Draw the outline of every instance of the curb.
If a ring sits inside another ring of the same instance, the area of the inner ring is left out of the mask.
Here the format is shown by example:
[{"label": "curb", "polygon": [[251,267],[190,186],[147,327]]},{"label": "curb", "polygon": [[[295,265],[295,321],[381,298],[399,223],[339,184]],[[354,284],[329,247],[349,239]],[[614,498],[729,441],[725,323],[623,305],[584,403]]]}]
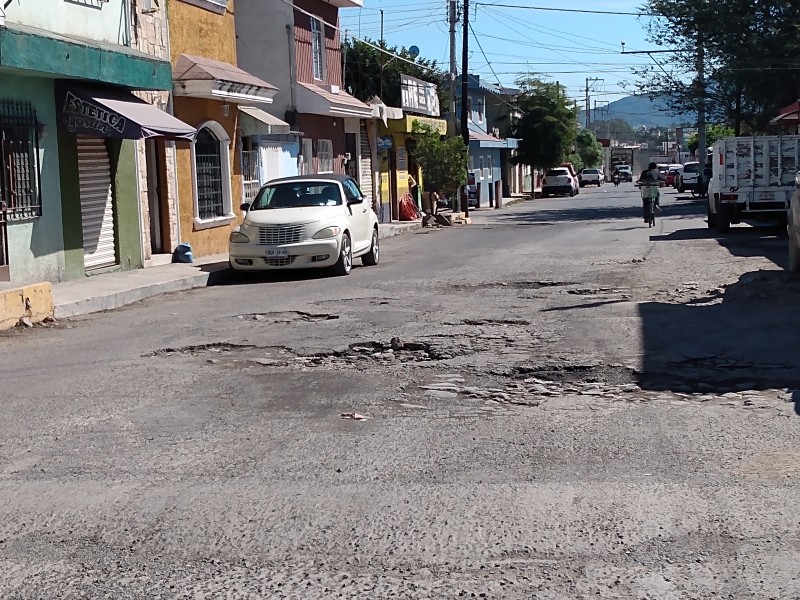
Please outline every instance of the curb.
[{"label": "curb", "polygon": [[[57,285],[53,287],[53,299],[54,309],[50,309],[57,320],[115,309],[147,299],[170,293],[216,285],[227,281],[230,275],[227,262],[205,265],[205,270],[189,275],[184,275],[175,279],[138,285],[135,283],[137,274],[143,274],[148,271],[140,269],[129,273],[130,279],[122,289],[104,291],[97,295],[86,297],[69,297],[70,293],[65,291]],[[379,227],[380,238],[388,238],[422,229],[422,222],[410,222],[401,224],[384,224]],[[18,321],[19,315],[13,319],[12,326]],[[100,282],[103,276],[99,274],[97,281]]]},{"label": "curb", "polygon": [[59,301],[56,293],[54,313],[55,318],[60,319],[78,316],[115,309],[143,300],[170,293],[188,290],[212,285],[222,280],[228,269],[228,265],[224,264],[213,270],[201,272],[174,280],[155,283],[117,291],[102,295],[75,300]]}]

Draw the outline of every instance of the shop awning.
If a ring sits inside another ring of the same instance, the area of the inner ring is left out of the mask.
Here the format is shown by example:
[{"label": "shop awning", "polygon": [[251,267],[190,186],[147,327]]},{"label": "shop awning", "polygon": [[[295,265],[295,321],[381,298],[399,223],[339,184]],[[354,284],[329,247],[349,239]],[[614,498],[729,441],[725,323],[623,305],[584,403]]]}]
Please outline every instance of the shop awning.
[{"label": "shop awning", "polygon": [[180,96],[227,101],[234,103],[258,103],[271,104],[278,88],[232,64],[203,57],[182,54],[179,58],[173,72],[175,96]]},{"label": "shop awning", "polygon": [[242,114],[241,121],[241,129],[245,135],[260,135],[283,134],[290,134],[291,128],[289,124],[259,108],[247,106],[239,106],[239,110]]},{"label": "shop awning", "polygon": [[71,133],[121,139],[144,139],[154,137],[192,140],[196,133],[195,129],[171,115],[124,90],[80,86],[61,83],[57,85],[57,98],[60,127]]},{"label": "shop awning", "polygon": [[296,106],[299,113],[315,114],[324,116],[367,119],[373,118],[373,111],[372,107],[364,103],[342,90],[338,86],[332,85],[323,87],[306,83],[298,83],[294,85],[296,93]]},{"label": "shop awning", "polygon": [[470,142],[477,142],[481,148],[489,148],[514,149],[518,147],[518,140],[513,138],[502,139],[488,134],[476,132],[470,132],[469,136]]}]

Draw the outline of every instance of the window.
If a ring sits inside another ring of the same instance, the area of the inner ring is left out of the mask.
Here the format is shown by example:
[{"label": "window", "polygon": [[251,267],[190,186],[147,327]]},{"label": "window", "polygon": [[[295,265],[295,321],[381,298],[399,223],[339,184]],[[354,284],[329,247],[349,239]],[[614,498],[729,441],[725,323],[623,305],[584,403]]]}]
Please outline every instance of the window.
[{"label": "window", "polygon": [[493,157],[489,156],[491,157],[488,157],[487,166],[485,170],[484,177],[487,179],[492,179],[493,177]]},{"label": "window", "polygon": [[484,121],[484,103],[482,100],[478,100],[477,102],[478,122],[483,123]]},{"label": "window", "polygon": [[324,44],[322,24],[317,18],[311,17],[311,37],[312,49],[313,73],[315,80],[324,80]]},{"label": "window", "polygon": [[199,127],[192,149],[194,170],[193,175],[195,190],[195,228],[202,228],[226,224],[236,217],[232,212],[231,199],[231,175],[229,151],[230,147],[230,138],[224,128],[216,122],[209,122]]},{"label": "window", "polygon": [[139,0],[139,5],[140,9],[143,14],[148,14],[158,12],[160,4],[163,0]]},{"label": "window", "polygon": [[480,179],[483,179],[484,175],[484,159],[482,155],[479,160],[479,173]]},{"label": "window", "polygon": [[474,171],[474,156],[469,156],[469,171]]},{"label": "window", "polygon": [[467,97],[467,114],[469,119],[472,120],[472,99],[471,97]]},{"label": "window", "polygon": [[348,200],[357,200],[362,199],[363,195],[354,180],[348,179],[343,182],[343,186],[346,196]]},{"label": "window", "polygon": [[38,133],[38,125],[35,112],[31,104],[25,101],[0,100],[0,200],[5,206],[10,220],[31,218],[41,216],[42,212],[40,191],[41,187],[40,156]]},{"label": "window", "polygon": [[332,140],[324,140],[320,139],[317,142],[318,173],[329,173],[333,172],[333,155]]},{"label": "window", "polygon": [[338,184],[331,182],[315,182],[284,183],[278,183],[261,188],[250,210],[264,210],[288,208],[326,206],[338,206],[343,204],[342,196]]}]

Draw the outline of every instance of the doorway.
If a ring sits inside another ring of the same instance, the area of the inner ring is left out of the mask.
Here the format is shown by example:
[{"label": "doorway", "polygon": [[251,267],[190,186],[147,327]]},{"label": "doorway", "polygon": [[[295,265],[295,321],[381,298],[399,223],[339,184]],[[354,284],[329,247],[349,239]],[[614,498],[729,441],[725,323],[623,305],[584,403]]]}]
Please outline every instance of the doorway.
[{"label": "doorway", "polygon": [[165,242],[168,238],[164,232],[165,217],[167,213],[165,200],[161,183],[161,169],[163,164],[160,145],[154,138],[145,140],[145,149],[149,221],[150,245],[151,255],[168,253],[168,248]]},{"label": "doorway", "polygon": [[346,174],[356,181],[359,181],[358,166],[359,168],[358,154],[358,138],[356,133],[345,133],[345,151],[349,157],[346,164]]}]

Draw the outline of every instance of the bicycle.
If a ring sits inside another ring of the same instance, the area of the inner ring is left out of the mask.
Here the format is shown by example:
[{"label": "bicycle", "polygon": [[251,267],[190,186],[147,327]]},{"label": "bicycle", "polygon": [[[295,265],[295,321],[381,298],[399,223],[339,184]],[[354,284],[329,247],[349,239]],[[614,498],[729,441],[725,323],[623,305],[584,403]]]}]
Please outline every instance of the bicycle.
[{"label": "bicycle", "polygon": [[649,227],[654,227],[655,223],[655,213],[657,212],[659,195],[659,189],[662,184],[658,181],[648,182],[648,180],[643,182],[637,182],[637,186],[640,188],[644,211],[644,219],[648,224]]}]

